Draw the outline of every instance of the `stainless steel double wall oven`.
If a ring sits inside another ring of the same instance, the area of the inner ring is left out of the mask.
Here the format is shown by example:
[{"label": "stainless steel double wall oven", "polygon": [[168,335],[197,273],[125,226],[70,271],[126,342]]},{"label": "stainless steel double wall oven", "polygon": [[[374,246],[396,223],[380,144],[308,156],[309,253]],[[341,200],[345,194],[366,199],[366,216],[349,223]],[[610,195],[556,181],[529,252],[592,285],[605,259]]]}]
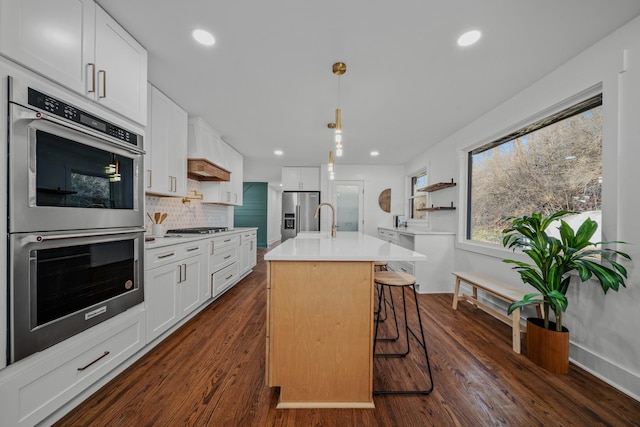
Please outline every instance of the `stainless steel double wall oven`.
[{"label": "stainless steel double wall oven", "polygon": [[143,153],[141,136],[101,118],[100,109],[92,109],[90,103],[83,103],[83,108],[78,108],[62,96],[65,92],[55,89],[56,96],[51,96],[45,83],[9,77],[8,131],[9,295],[9,330],[8,363],[14,362],[85,330],[143,301],[144,197],[141,175]]}]

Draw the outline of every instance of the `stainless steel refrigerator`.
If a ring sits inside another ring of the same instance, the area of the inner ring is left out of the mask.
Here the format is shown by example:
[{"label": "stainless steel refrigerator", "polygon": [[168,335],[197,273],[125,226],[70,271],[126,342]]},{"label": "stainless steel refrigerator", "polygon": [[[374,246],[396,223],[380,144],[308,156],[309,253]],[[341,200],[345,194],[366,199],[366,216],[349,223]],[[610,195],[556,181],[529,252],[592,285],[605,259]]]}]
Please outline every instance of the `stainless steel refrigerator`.
[{"label": "stainless steel refrigerator", "polygon": [[282,242],[297,235],[300,231],[320,231],[320,214],[317,219],[313,217],[317,207],[320,203],[320,192],[291,192],[285,191],[282,195],[282,213],[283,217],[282,222],[281,235]]}]

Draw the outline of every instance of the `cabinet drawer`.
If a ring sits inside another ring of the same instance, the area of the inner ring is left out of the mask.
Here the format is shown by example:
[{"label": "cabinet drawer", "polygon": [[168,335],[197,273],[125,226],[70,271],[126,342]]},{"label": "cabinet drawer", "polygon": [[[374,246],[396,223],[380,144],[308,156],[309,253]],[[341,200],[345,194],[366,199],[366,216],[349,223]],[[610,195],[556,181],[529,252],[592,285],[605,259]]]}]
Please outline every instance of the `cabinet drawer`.
[{"label": "cabinet drawer", "polygon": [[196,242],[185,243],[173,245],[155,249],[150,249],[145,251],[145,269],[148,270],[175,262],[177,262],[190,257],[199,255],[205,252],[206,241],[194,241]]},{"label": "cabinet drawer", "polygon": [[414,273],[414,263],[410,262],[400,261],[394,261],[390,263],[391,265],[391,269],[395,271],[407,273],[413,275]]},{"label": "cabinet drawer", "polygon": [[147,270],[166,265],[171,263],[176,262],[181,258],[180,249],[179,245],[171,246],[155,249],[145,251],[145,269]]},{"label": "cabinet drawer", "polygon": [[230,246],[239,246],[240,238],[239,234],[228,235],[219,237],[213,239],[213,254],[217,253],[221,249]]},{"label": "cabinet drawer", "polygon": [[224,248],[216,252],[211,257],[210,273],[214,273],[238,260],[238,249],[239,248],[236,246]]},{"label": "cabinet drawer", "polygon": [[182,258],[186,258],[199,255],[204,253],[204,249],[207,242],[201,241],[197,241],[189,243],[180,245],[180,249],[182,254]]},{"label": "cabinet drawer", "polygon": [[392,243],[397,244],[398,240],[398,233],[394,231],[382,229],[378,229],[378,236],[380,239],[388,241]]},{"label": "cabinet drawer", "polygon": [[251,241],[257,239],[257,235],[256,231],[253,231],[249,232],[245,232],[241,234],[240,239],[240,244],[243,244]]},{"label": "cabinet drawer", "polygon": [[32,358],[25,359],[12,367],[17,368],[9,378],[0,384],[0,399],[3,403],[3,421],[10,425],[35,425],[39,423],[91,385],[141,349],[145,343],[145,312],[137,308],[131,311],[113,318],[114,322],[108,321],[56,346],[50,348]]},{"label": "cabinet drawer", "polygon": [[239,275],[239,263],[236,262],[224,268],[213,275],[213,286],[214,296],[218,296],[234,284],[237,279]]}]

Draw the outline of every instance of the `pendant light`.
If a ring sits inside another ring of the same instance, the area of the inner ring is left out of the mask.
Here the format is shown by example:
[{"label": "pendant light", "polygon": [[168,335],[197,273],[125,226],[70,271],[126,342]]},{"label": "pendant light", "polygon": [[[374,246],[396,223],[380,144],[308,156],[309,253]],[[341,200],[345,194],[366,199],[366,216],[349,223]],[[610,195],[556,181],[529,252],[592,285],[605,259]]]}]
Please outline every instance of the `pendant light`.
[{"label": "pendant light", "polygon": [[331,150],[329,154],[329,161],[328,166],[329,178],[330,180],[334,180],[335,175],[334,174],[334,168],[333,151]]},{"label": "pendant light", "polygon": [[347,69],[346,64],[342,62],[338,62],[333,64],[332,69],[333,73],[338,76],[338,106],[335,111],[335,123],[329,123],[328,127],[334,130],[335,153],[337,157],[341,157],[343,152],[342,131],[341,115],[340,102],[340,76],[346,73]]}]

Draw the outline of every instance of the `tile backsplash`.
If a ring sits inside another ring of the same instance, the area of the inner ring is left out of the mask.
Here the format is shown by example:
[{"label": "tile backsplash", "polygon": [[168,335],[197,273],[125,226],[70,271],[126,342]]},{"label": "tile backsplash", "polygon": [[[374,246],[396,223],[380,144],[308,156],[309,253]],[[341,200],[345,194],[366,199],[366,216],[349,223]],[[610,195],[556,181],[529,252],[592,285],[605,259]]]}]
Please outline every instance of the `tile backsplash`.
[{"label": "tile backsplash", "polygon": [[[183,203],[182,198],[174,197],[159,197],[148,195],[145,198],[145,211],[153,217],[155,212],[167,213],[167,219],[162,223],[165,231],[169,229],[195,227],[207,226],[220,227],[233,227],[233,207],[221,205],[203,203],[199,200],[191,200],[190,203]],[[200,183],[194,180],[188,179],[187,186],[188,194],[193,195],[193,190],[200,191]],[[151,231],[151,222],[145,214],[145,225],[149,234]]]}]

